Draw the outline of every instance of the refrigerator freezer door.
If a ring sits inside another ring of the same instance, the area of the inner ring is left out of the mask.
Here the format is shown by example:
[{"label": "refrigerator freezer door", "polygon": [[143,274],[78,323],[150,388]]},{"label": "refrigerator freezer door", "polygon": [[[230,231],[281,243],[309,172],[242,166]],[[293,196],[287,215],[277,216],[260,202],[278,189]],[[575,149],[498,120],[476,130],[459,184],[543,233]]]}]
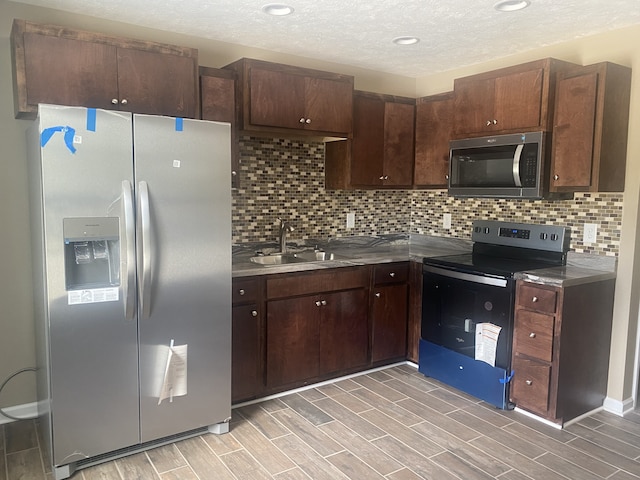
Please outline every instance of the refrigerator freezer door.
[{"label": "refrigerator freezer door", "polygon": [[230,128],[228,124],[162,117],[134,115],[135,184],[138,214],[137,235],[139,296],[145,300],[139,311],[140,364],[141,397],[140,401],[141,435],[143,442],[222,422],[230,417],[231,301],[231,239]]},{"label": "refrigerator freezer door", "polygon": [[[36,186],[41,181],[41,193],[34,192],[34,218],[41,218],[34,225],[40,233],[43,265],[36,267],[42,277],[36,297],[42,308],[36,306],[38,325],[44,339],[41,350],[48,351],[48,366],[38,369],[47,377],[39,382],[39,401],[45,410],[43,423],[51,425],[54,465],[62,465],[138,443],[138,400],[139,390],[138,375],[137,326],[134,319],[125,320],[123,297],[125,261],[133,253],[124,251],[126,243],[122,196],[122,181],[133,181],[131,126],[131,115],[123,112],[111,112],[74,107],[41,106],[32,138],[41,145],[30,156],[32,180]],[[47,413],[50,404],[53,413]]]}]

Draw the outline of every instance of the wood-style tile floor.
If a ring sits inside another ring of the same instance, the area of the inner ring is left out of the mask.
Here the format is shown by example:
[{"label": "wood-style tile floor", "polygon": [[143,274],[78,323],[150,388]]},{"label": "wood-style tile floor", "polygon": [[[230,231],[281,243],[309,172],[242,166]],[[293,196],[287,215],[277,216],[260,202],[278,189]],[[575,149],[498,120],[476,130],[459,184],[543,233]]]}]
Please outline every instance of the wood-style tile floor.
[{"label": "wood-style tile floor", "polygon": [[[375,479],[403,480],[424,479],[450,480],[523,479],[620,480],[640,479],[640,413],[636,411],[623,418],[602,411],[562,430],[558,430],[516,412],[500,410],[422,376],[411,365],[401,365],[240,408],[234,409],[230,433],[220,436],[209,434],[185,440],[79,471],[72,478],[76,480],[111,479],[214,480]],[[51,473],[45,474],[33,421],[20,421],[0,427],[0,480],[51,479]]]}]

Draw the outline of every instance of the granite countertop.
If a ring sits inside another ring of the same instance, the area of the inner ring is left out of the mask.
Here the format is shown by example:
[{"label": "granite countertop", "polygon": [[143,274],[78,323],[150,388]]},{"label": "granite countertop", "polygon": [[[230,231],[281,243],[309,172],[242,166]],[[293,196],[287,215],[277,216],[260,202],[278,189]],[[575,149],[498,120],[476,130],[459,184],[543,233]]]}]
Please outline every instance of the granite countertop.
[{"label": "granite countertop", "polygon": [[[260,251],[266,255],[277,251],[277,245],[265,243],[236,245],[233,252],[232,273],[233,277],[238,277],[319,270],[323,269],[413,260],[421,262],[423,258],[464,253],[470,253],[472,245],[471,241],[456,238],[438,237],[423,235],[384,235],[373,237],[344,237],[327,240],[308,240],[288,243],[288,253],[296,253],[316,248],[339,255],[340,259],[317,262],[305,262],[265,266],[251,262],[250,258]],[[616,258],[569,252],[567,261],[567,265],[527,271],[516,273],[514,278],[525,281],[561,287],[615,278]]]}]

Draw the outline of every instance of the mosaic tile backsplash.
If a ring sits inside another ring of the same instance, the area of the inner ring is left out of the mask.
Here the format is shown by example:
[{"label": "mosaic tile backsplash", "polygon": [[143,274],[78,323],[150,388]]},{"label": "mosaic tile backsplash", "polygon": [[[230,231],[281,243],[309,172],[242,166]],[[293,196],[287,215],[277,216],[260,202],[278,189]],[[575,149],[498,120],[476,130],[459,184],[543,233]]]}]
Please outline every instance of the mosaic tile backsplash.
[{"label": "mosaic tile backsplash", "polygon": [[[476,219],[504,220],[524,223],[557,224],[572,227],[571,251],[611,256],[618,256],[623,202],[623,193],[576,193],[573,200],[519,200],[471,198],[465,199],[449,197],[445,190],[354,190],[346,191],[324,190],[324,143],[301,140],[260,138],[245,136],[240,139],[241,164],[239,174],[240,188],[233,191],[233,242],[237,244],[249,242],[273,242],[277,241],[278,217],[286,220],[296,229],[287,237],[292,240],[323,239],[356,235],[379,235],[397,233],[412,233],[469,239],[471,222]],[[587,244],[582,243],[583,223],[598,224],[597,243]],[[451,229],[442,228],[442,215],[449,212],[452,218]],[[355,228],[346,229],[346,215],[351,212],[355,213]]]}]

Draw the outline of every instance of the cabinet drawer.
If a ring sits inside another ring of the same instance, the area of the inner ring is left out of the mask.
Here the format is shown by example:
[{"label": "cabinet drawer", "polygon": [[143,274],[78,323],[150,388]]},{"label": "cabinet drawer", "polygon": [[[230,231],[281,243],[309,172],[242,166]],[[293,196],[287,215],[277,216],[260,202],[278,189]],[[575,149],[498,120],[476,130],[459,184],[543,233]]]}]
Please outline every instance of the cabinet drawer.
[{"label": "cabinet drawer", "polygon": [[408,281],[409,267],[409,262],[402,262],[400,263],[379,264],[374,267],[374,284],[379,285],[393,283],[404,283]]},{"label": "cabinet drawer", "polygon": [[557,291],[545,289],[536,286],[523,283],[519,285],[517,297],[517,304],[519,306],[533,310],[550,313],[555,313],[556,309]]},{"label": "cabinet drawer", "polygon": [[232,281],[232,304],[254,303],[258,302],[261,296],[261,287],[262,283],[259,278],[239,278]]},{"label": "cabinet drawer", "polygon": [[513,367],[515,373],[511,382],[511,399],[518,406],[536,411],[540,413],[544,413],[548,410],[549,400],[549,393],[551,370],[551,366],[536,361],[515,357]]},{"label": "cabinet drawer", "polygon": [[327,292],[367,287],[369,280],[369,269],[362,267],[357,267],[353,268],[341,268],[326,270],[292,274],[275,275],[271,276],[267,279],[267,296],[269,299],[291,297],[301,295],[316,294],[322,292]]},{"label": "cabinet drawer", "polygon": [[516,353],[525,355],[537,358],[547,362],[552,362],[554,320],[554,316],[543,314],[521,309],[517,311],[516,316],[514,349]]}]

